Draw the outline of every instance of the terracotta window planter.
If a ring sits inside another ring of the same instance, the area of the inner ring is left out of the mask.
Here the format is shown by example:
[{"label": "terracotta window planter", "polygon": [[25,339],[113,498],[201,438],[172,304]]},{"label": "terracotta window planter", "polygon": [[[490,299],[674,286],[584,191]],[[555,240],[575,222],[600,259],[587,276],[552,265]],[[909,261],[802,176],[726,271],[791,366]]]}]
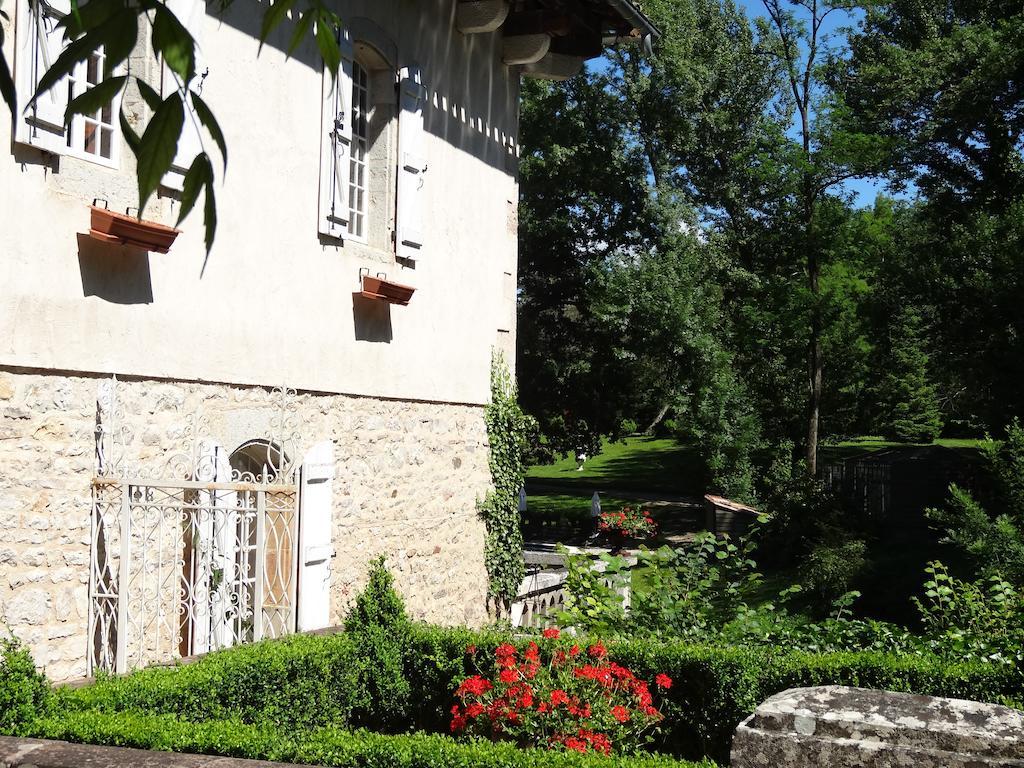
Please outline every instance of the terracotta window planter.
[{"label": "terracotta window planter", "polygon": [[357,294],[369,299],[380,300],[393,304],[404,306],[408,305],[411,298],[416,289],[413,287],[390,281],[386,279],[386,275],[380,273],[375,277],[365,274],[361,276],[362,284],[362,290]]},{"label": "terracotta window planter", "polygon": [[167,253],[180,231],[168,226],[118,213],[93,205],[91,205],[91,215],[90,234],[93,238],[106,242],[123,244],[161,253]]}]

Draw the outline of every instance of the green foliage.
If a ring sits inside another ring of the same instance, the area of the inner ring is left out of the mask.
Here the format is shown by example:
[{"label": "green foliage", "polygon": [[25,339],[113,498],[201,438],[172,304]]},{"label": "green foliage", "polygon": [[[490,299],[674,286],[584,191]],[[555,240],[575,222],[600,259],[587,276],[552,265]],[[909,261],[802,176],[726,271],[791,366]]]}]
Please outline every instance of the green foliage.
[{"label": "green foliage", "polygon": [[947,540],[968,557],[977,573],[986,576],[1003,576],[1019,586],[1024,586],[1024,429],[1015,419],[1007,426],[1005,442],[989,441],[982,447],[992,487],[984,506],[968,491],[955,485],[951,486],[948,504],[943,508],[927,510],[929,518],[945,532]]},{"label": "green foliage", "polygon": [[156,667],[117,677],[101,677],[91,686],[75,689],[61,688],[54,691],[56,711],[96,710],[101,711],[136,711],[187,718],[195,721],[232,720],[253,724],[274,724],[286,729],[298,729],[350,722],[355,704],[366,698],[359,689],[361,681],[357,673],[358,660],[353,644],[346,634],[325,638],[297,634],[285,639],[246,645],[207,655],[195,663],[174,667]]},{"label": "green foliage", "polygon": [[410,631],[410,623],[406,615],[403,601],[394,589],[392,576],[385,566],[385,560],[382,556],[371,563],[368,582],[345,621],[345,630],[351,641],[354,653],[353,672],[357,680],[356,694],[353,698],[353,722],[387,730],[398,728],[409,706],[410,684],[404,673],[404,654]]},{"label": "green foliage", "polygon": [[523,541],[518,503],[518,494],[524,483],[525,469],[523,458],[530,421],[518,404],[516,390],[502,355],[497,351],[492,358],[491,373],[491,400],[484,412],[489,444],[489,464],[493,487],[479,507],[486,526],[485,563],[488,571],[490,596],[506,607],[516,597],[525,572],[522,556]]},{"label": "green foliage", "polygon": [[[519,766],[519,760],[561,760],[503,745],[488,753],[486,743],[466,745],[467,753],[449,739],[423,734],[395,737],[344,731],[359,682],[353,677],[354,647],[347,633],[330,636],[295,637],[217,652],[187,666],[147,670],[119,678],[105,678],[84,689],[58,689],[49,715],[20,729],[25,735],[256,758],[333,765],[407,765],[370,761],[404,760],[421,753],[415,745],[438,745],[432,756],[444,765],[467,765],[455,759],[504,760],[495,764]],[[652,679],[662,671],[675,681],[659,706],[667,717],[654,748],[673,755],[726,758],[735,725],[770,695],[795,686],[841,684],[1005,703],[1024,702],[1024,680],[1020,665],[945,661],[924,650],[898,654],[874,652],[813,653],[792,650],[792,644],[783,637],[762,647],[662,642],[648,637],[609,645],[610,659],[631,669],[639,678]],[[497,645],[513,640],[505,633],[413,625],[404,659],[411,692],[402,727],[447,733],[455,682],[473,672],[465,648],[476,645],[478,660],[492,659]],[[479,673],[490,676],[495,670],[482,663]]]},{"label": "green foliage", "polygon": [[932,562],[927,569],[930,579],[925,582],[924,599],[913,598],[921,615],[924,628],[947,651],[951,650],[964,659],[1007,662],[1019,668],[1024,661],[1024,592],[997,576],[971,583],[952,578],[942,563]]},{"label": "green foliage", "polygon": [[936,389],[929,379],[928,368],[928,356],[923,348],[923,330],[920,315],[912,309],[904,309],[895,320],[889,334],[887,353],[883,356],[881,367],[885,371],[876,396],[882,415],[879,431],[891,440],[919,443],[931,442],[940,434],[942,422]]},{"label": "green foliage", "polygon": [[44,677],[37,671],[31,656],[15,637],[0,639],[0,734],[21,735],[27,724],[46,708],[49,700],[49,689]]},{"label": "green foliage", "polygon": [[[609,764],[607,758],[541,750],[523,750],[511,744],[484,741],[458,742],[446,736],[427,734],[383,735],[362,730],[351,731],[330,727],[308,731],[292,732],[269,725],[252,725],[230,720],[219,720],[195,723],[181,720],[172,715],[156,715],[132,712],[107,713],[95,712],[77,712],[38,721],[31,732],[36,737],[88,743],[346,768],[508,768],[600,768]],[[658,755],[616,758],[616,764],[626,768],[715,768],[710,762],[690,763]]]},{"label": "green foliage", "polygon": [[835,544],[823,543],[814,547],[801,568],[801,576],[804,586],[818,594],[826,605],[831,603],[842,595],[848,593],[853,584],[869,565],[866,555],[867,548],[866,542],[860,539],[852,539]]}]

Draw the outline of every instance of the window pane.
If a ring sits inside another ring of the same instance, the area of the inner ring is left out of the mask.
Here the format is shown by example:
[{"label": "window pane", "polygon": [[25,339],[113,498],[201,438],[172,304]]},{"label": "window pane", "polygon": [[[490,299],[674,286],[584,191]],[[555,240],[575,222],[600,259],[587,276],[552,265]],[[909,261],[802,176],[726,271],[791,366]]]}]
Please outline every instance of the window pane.
[{"label": "window pane", "polygon": [[102,157],[110,159],[112,155],[112,150],[113,130],[110,128],[103,128],[101,131],[101,142],[100,153]]},{"label": "window pane", "polygon": [[96,143],[97,145],[96,137],[97,125],[89,121],[85,121],[84,126],[84,152],[91,154],[96,154],[97,152]]}]

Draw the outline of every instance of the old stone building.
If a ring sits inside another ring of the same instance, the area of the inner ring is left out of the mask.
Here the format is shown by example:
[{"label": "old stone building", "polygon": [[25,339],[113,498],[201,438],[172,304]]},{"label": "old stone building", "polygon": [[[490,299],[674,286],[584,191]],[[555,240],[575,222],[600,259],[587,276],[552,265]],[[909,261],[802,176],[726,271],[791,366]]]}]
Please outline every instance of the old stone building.
[{"label": "old stone building", "polygon": [[[444,623],[479,623],[485,618],[484,530],[475,507],[490,486],[483,409],[488,399],[491,350],[515,350],[517,117],[519,76],[567,77],[610,42],[643,43],[655,30],[628,0],[335,0],[343,57],[337,73],[326,72],[312,39],[287,56],[294,20],[277,29],[257,56],[261,8],[249,0],[207,5],[203,0],[166,0],[199,44],[195,87],[225,130],[231,159],[217,191],[219,224],[214,248],[206,254],[200,214],[192,214],[167,252],[97,230],[94,208],[123,211],[137,203],[134,161],[116,114],[121,101],[64,125],[66,102],[98,81],[102,51],[0,130],[0,166],[0,621],[27,643],[50,677],[67,680],[101,669],[114,670],[339,622],[372,557],[385,554],[414,616]],[[58,23],[70,0],[15,0],[4,23],[5,57],[13,63],[19,94],[29,94],[65,44]],[[187,119],[174,164],[143,218],[168,225],[177,219],[185,170],[208,139]],[[177,87],[141,29],[130,70],[165,95]],[[136,88],[123,95],[128,123],[142,126],[151,114]]]}]

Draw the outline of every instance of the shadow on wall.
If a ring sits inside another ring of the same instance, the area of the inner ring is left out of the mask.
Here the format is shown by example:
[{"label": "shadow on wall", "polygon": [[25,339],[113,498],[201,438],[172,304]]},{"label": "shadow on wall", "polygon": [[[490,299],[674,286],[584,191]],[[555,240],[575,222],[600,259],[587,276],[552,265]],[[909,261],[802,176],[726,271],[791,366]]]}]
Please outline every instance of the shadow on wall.
[{"label": "shadow on wall", "polygon": [[[425,130],[512,177],[516,174],[518,164],[517,149],[519,81],[519,70],[506,68],[502,63],[502,33],[462,35],[455,26],[456,3],[446,0],[421,0],[416,4],[364,0],[344,3],[353,17],[367,16],[377,26],[392,29],[395,39],[417,39],[417,51],[397,49],[398,65],[403,66],[414,61],[422,68],[428,92],[428,103],[424,113]],[[240,31],[252,39],[252,56],[256,58],[265,3],[254,0],[238,0],[221,12],[210,12],[215,20]],[[320,72],[322,61],[311,35],[307,34],[303,42],[292,54],[292,59]],[[265,45],[286,53],[298,19],[285,20],[268,38]],[[475,63],[485,60],[487,67],[464,66],[446,76],[445,68],[451,60]],[[403,9],[406,13],[397,13],[390,6]]]},{"label": "shadow on wall", "polygon": [[353,314],[355,337],[356,341],[365,341],[379,343],[390,343],[393,337],[390,305],[386,302],[379,300],[367,298],[358,294],[353,294]]},{"label": "shadow on wall", "polygon": [[87,297],[94,296],[110,303],[126,305],[154,303],[148,251],[126,246],[101,242],[83,233],[78,233],[79,258],[83,295]]}]

